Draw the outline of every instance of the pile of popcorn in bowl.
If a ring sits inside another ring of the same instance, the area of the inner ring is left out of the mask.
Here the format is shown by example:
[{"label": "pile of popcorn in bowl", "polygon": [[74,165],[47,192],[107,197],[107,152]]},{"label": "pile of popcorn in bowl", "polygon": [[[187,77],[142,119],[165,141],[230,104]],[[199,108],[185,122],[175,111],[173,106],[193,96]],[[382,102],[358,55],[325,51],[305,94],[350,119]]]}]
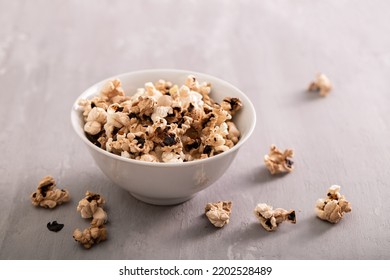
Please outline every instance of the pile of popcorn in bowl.
[{"label": "pile of popcorn in bowl", "polygon": [[77,135],[86,145],[94,162],[114,184],[130,192],[135,198],[148,203],[160,205],[169,205],[181,203],[191,198],[200,191],[210,186],[222,176],[230,166],[239,150],[250,137],[256,124],[256,113],[253,105],[247,96],[240,90],[224,80],[206,74],[183,70],[167,69],[151,69],[121,74],[101,81],[84,91],[77,99],[72,107],[71,116],[72,125]]},{"label": "pile of popcorn in bowl", "polygon": [[154,83],[146,82],[143,88],[138,88],[134,95],[130,96],[125,94],[119,79],[113,79],[106,82],[103,86],[99,94],[91,99],[79,99],[78,104],[83,111],[84,125],[84,130],[88,139],[97,146],[111,153],[127,158],[150,162],[184,162],[207,158],[229,150],[239,141],[240,133],[232,118],[242,107],[241,99],[227,96],[219,105],[210,97],[211,85],[206,82],[199,83],[195,75],[188,75],[183,85],[179,86],[171,82],[161,79]]}]

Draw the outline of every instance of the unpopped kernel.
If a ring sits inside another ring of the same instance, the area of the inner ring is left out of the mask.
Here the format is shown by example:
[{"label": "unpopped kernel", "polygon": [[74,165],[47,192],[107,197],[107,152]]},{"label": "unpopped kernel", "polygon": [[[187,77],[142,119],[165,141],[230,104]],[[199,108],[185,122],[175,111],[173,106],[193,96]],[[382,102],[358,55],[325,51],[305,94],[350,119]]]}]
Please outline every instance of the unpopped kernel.
[{"label": "unpopped kernel", "polygon": [[344,196],[340,194],[340,186],[336,185],[332,185],[328,190],[327,197],[324,199],[317,199],[316,206],[315,210],[316,214],[320,219],[325,220],[331,223],[338,223],[343,217],[345,213],[352,212],[351,203],[346,200]]},{"label": "unpopped kernel", "polygon": [[280,208],[273,209],[273,207],[264,203],[260,203],[262,204],[258,204],[254,210],[254,214],[258,219],[263,228],[268,231],[275,231],[278,226],[281,222],[286,221],[286,220],[294,224],[296,223],[296,217],[295,212],[294,210],[290,210],[288,211],[284,209]]},{"label": "unpopped kernel", "polygon": [[126,96],[123,90],[119,79],[108,81],[103,87],[98,96],[91,99],[80,99],[78,103],[83,112],[85,134],[92,143],[107,151],[127,158],[151,162],[186,162],[210,157],[226,151],[233,147],[240,140],[240,132],[231,118],[243,107],[240,98],[228,97],[224,98],[220,105],[211,98],[211,84],[204,82],[200,83],[194,75],[189,75],[182,86],[175,85],[168,81],[159,80],[154,84],[150,82],[145,83],[144,88],[139,88],[133,96]]}]

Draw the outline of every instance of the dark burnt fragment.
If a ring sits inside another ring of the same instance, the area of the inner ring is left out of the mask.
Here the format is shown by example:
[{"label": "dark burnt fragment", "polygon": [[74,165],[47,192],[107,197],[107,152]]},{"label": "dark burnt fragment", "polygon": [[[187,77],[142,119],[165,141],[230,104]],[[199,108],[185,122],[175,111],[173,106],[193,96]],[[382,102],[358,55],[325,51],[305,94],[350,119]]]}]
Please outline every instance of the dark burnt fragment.
[{"label": "dark burnt fragment", "polygon": [[61,231],[64,226],[64,224],[60,224],[56,222],[58,221],[52,221],[54,222],[50,222],[47,224],[47,228],[51,231],[56,232]]},{"label": "dark burnt fragment", "polygon": [[293,223],[297,222],[296,221],[296,218],[295,211],[293,211],[289,213],[287,217],[287,219]]},{"label": "dark burnt fragment", "polygon": [[143,148],[145,143],[145,139],[139,136],[135,136],[135,140],[139,143],[137,144],[140,145],[140,148]]},{"label": "dark burnt fragment", "polygon": [[163,141],[164,145],[169,146],[171,146],[177,143],[176,139],[176,135],[172,133],[169,134],[165,136]]}]

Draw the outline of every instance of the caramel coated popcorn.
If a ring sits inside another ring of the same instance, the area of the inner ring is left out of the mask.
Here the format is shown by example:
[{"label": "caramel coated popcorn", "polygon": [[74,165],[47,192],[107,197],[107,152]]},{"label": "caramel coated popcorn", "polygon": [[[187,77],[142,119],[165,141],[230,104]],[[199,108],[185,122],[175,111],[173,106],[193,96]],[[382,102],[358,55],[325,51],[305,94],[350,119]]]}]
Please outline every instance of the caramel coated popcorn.
[{"label": "caramel coated popcorn", "polygon": [[224,225],[229,223],[230,216],[231,212],[232,202],[230,201],[218,201],[220,202],[212,203],[208,203],[205,208],[205,214],[208,218],[211,223],[216,227],[223,227]]},{"label": "caramel coated popcorn", "polygon": [[290,210],[288,211],[284,209],[280,208],[273,209],[273,207],[268,205],[264,203],[260,203],[262,204],[258,204],[254,210],[254,213],[265,230],[270,231],[275,231],[279,224],[284,221],[288,221],[294,224],[296,223],[296,217],[295,212],[294,210]]},{"label": "caramel coated popcorn", "polygon": [[318,75],[317,73],[316,79],[312,82],[310,84],[308,88],[308,91],[315,92],[319,92],[320,96],[322,96],[324,97],[328,95],[332,88],[332,85],[328,77],[321,73],[319,73]]},{"label": "caramel coated popcorn", "polygon": [[53,177],[49,176],[45,176],[39,183],[38,187],[36,192],[32,193],[30,197],[33,205],[36,206],[40,206],[46,208],[53,208],[66,202],[70,200],[69,192],[64,189],[59,189],[56,187],[56,183]]},{"label": "caramel coated popcorn", "polygon": [[320,219],[325,220],[331,223],[338,223],[343,217],[345,213],[351,212],[352,208],[351,207],[351,203],[346,200],[344,196],[340,194],[340,186],[336,185],[332,185],[328,190],[327,197],[324,199],[317,199],[316,206],[315,210],[316,214]]},{"label": "caramel coated popcorn", "polygon": [[292,149],[287,149],[283,152],[276,147],[275,145],[271,145],[270,149],[269,154],[264,156],[264,161],[266,166],[272,175],[273,174],[290,172],[294,169],[293,165],[294,163],[292,160],[293,155],[294,157],[294,153]]},{"label": "caramel coated popcorn", "polygon": [[85,229],[82,232],[80,229],[76,229],[73,234],[73,238],[80,243],[87,249],[91,248],[93,244],[97,244],[107,239],[107,232],[104,224],[107,222],[107,213],[104,211],[103,206],[105,203],[105,199],[99,194],[88,191],[87,190],[85,198],[84,198],[78,202],[77,211],[81,213],[82,218],[92,218],[91,225],[90,227]]},{"label": "caramel coated popcorn", "polygon": [[108,81],[103,87],[99,95],[89,100],[81,98],[78,103],[83,112],[84,122],[84,130],[88,139],[94,144],[109,152],[128,158],[151,162],[180,162],[191,161],[210,157],[226,151],[233,147],[240,140],[240,132],[231,118],[242,108],[242,100],[232,97],[225,97],[220,105],[210,97],[211,85],[205,82],[200,83],[194,75],[189,75],[182,86],[175,85],[168,81],[158,80],[155,84],[148,82],[132,96],[126,96],[118,79]]}]

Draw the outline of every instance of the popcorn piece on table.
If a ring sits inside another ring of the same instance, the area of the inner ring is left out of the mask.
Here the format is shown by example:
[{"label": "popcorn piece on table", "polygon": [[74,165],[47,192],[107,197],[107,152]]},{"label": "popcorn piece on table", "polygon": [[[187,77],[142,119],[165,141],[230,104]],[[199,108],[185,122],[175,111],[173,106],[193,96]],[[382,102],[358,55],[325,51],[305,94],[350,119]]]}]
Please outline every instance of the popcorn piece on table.
[{"label": "popcorn piece on table", "polygon": [[38,187],[36,192],[32,193],[30,198],[34,206],[40,206],[46,208],[53,208],[66,202],[70,200],[69,192],[64,189],[60,189],[56,188],[56,183],[53,177],[49,176],[45,176],[39,183]]},{"label": "popcorn piece on table", "polygon": [[91,222],[91,226],[83,230],[76,229],[73,234],[73,238],[78,242],[88,249],[92,247],[92,245],[97,244],[107,239],[107,232],[104,224],[107,222],[107,214],[102,208],[105,203],[105,199],[99,194],[87,191],[86,193],[86,197],[81,200],[80,201],[77,207],[77,211],[80,212],[83,218],[93,218]]},{"label": "popcorn piece on table", "polygon": [[292,158],[294,155],[294,151],[291,149],[287,149],[283,152],[276,147],[275,145],[271,145],[269,154],[264,156],[264,161],[266,166],[272,175],[273,174],[288,172],[290,172],[295,168],[293,167],[294,161],[293,163]]},{"label": "popcorn piece on table", "polygon": [[334,185],[328,189],[327,198],[323,199],[317,199],[316,206],[315,210],[316,214],[320,219],[325,220],[331,223],[338,223],[343,217],[344,213],[351,212],[352,208],[351,207],[351,203],[346,200],[344,196],[340,194],[340,186]]},{"label": "popcorn piece on table", "polygon": [[93,218],[91,225],[96,226],[100,226],[106,223],[107,221],[107,213],[103,210],[102,206],[105,204],[105,200],[101,195],[87,191],[86,193],[86,197],[79,201],[77,208],[77,211],[81,213],[82,218]]},{"label": "popcorn piece on table", "polygon": [[230,216],[231,212],[232,202],[230,201],[218,201],[220,202],[212,203],[208,203],[205,208],[205,214],[213,225],[216,227],[223,227],[224,225],[229,223]]},{"label": "popcorn piece on table", "polygon": [[286,220],[294,224],[296,223],[296,217],[295,212],[294,210],[290,210],[288,211],[284,209],[280,208],[273,209],[272,206],[270,206],[264,203],[260,203],[262,204],[258,204],[254,210],[254,214],[258,219],[265,230],[270,231],[275,231],[278,226],[281,222],[286,221]]},{"label": "popcorn piece on table", "polygon": [[328,77],[321,73],[319,73],[318,75],[317,73],[316,79],[312,82],[310,84],[308,88],[308,91],[313,92],[319,92],[320,96],[322,96],[324,97],[328,95],[332,88],[332,85]]},{"label": "popcorn piece on table", "polygon": [[76,229],[73,234],[73,238],[87,249],[91,248],[94,244],[97,244],[107,239],[107,233],[106,229],[104,225],[100,225],[102,226],[92,226],[83,230],[83,231]]}]

